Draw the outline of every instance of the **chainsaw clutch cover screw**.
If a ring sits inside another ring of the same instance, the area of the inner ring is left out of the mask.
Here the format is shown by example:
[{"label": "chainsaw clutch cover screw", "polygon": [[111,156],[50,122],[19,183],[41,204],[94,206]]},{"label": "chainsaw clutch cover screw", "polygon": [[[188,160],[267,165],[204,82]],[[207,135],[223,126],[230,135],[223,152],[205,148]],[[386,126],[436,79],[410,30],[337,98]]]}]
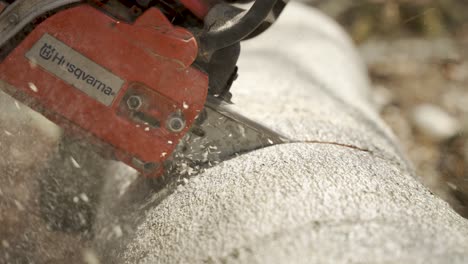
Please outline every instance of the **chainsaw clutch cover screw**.
[{"label": "chainsaw clutch cover screw", "polygon": [[172,132],[175,133],[181,132],[185,127],[186,125],[185,121],[183,117],[180,113],[174,113],[170,115],[167,121],[167,129]]},{"label": "chainsaw clutch cover screw", "polygon": [[138,110],[142,105],[142,100],[139,96],[133,95],[127,99],[127,105],[130,110]]}]

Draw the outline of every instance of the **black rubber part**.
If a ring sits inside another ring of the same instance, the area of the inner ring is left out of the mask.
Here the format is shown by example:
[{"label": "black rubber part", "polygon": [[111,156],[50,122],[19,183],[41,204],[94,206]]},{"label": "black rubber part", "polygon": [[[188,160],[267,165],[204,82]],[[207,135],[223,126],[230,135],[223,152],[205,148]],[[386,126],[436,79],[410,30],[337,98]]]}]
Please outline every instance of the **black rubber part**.
[{"label": "black rubber part", "polygon": [[277,0],[256,0],[254,4],[244,16],[237,21],[228,24],[206,32],[200,35],[199,40],[202,53],[208,54],[221,49],[231,46],[249,36],[267,17],[270,12],[275,6]]}]

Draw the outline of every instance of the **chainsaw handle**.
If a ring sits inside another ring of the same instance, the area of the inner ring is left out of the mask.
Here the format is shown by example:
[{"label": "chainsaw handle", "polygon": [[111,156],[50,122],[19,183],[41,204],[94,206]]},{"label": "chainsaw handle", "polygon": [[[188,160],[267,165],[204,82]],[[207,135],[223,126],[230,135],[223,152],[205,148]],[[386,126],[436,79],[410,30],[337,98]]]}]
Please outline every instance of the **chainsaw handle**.
[{"label": "chainsaw handle", "polygon": [[[281,0],[256,0],[250,9],[240,18],[233,21],[231,20],[227,21],[221,26],[214,29],[210,28],[199,36],[199,43],[201,54],[204,58],[216,51],[227,47],[239,42],[251,34],[264,21],[275,6],[276,2]],[[221,17],[218,20],[222,20],[225,18]],[[216,10],[216,6],[212,10]],[[222,14],[218,15],[222,16]]]}]

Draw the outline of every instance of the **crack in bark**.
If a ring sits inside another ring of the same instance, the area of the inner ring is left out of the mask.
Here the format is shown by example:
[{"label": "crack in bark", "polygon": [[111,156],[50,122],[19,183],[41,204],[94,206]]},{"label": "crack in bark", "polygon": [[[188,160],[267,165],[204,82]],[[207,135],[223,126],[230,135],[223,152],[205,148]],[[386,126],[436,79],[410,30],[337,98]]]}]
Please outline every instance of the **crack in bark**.
[{"label": "crack in bark", "polygon": [[340,146],[357,150],[373,154],[373,153],[371,150],[353,145],[341,143],[328,141],[327,141],[308,140],[304,141],[295,141],[291,143],[300,143],[319,144],[324,144]]}]

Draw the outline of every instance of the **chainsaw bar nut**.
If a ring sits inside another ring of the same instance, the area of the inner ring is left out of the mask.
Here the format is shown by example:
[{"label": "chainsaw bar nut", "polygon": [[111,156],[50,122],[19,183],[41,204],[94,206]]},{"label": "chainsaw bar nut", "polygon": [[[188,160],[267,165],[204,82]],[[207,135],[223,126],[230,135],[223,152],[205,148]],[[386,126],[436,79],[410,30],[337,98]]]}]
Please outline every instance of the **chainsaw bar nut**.
[{"label": "chainsaw bar nut", "polygon": [[142,100],[139,96],[133,95],[127,99],[127,105],[130,110],[138,110],[142,105]]},{"label": "chainsaw bar nut", "polygon": [[166,124],[168,130],[174,133],[178,133],[185,129],[186,124],[185,120],[181,113],[177,112],[176,113],[172,113],[168,118]]}]

